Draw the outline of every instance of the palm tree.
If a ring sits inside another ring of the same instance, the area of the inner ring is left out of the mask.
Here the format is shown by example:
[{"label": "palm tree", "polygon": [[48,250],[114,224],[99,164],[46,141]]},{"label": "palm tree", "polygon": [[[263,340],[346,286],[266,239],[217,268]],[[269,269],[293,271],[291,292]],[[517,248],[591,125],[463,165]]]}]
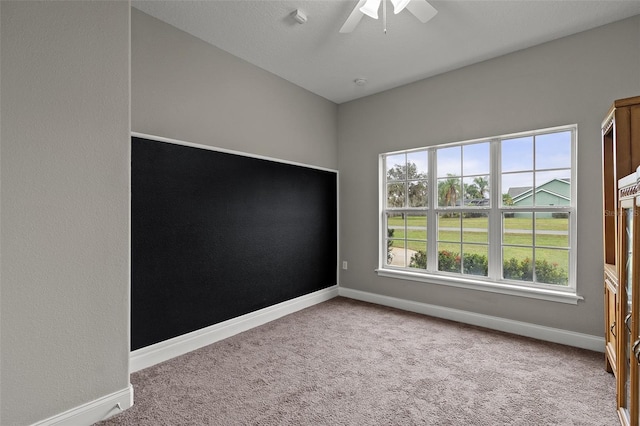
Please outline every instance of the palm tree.
[{"label": "palm tree", "polygon": [[464,184],[464,189],[465,199],[468,200],[483,198],[481,193],[477,185],[475,184]]},{"label": "palm tree", "polygon": [[446,180],[442,180],[438,183],[439,201],[440,206],[450,206],[455,207],[460,193],[460,178],[454,176],[448,173],[448,177]]},{"label": "palm tree", "polygon": [[478,177],[474,178],[473,183],[477,186],[480,197],[478,198],[488,198],[489,185],[489,181],[487,176],[482,176],[484,177]]}]

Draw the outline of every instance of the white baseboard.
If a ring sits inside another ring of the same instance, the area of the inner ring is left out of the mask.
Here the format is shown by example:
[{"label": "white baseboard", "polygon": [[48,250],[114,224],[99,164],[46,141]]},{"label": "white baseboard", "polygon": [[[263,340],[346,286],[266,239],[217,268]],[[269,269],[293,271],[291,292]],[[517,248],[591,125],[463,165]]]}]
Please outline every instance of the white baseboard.
[{"label": "white baseboard", "polygon": [[279,318],[338,296],[338,287],[337,285],[287,301],[238,317],[180,336],[130,352],[130,372],[134,372],[208,345]]},{"label": "white baseboard", "polygon": [[130,383],[127,388],[113,393],[49,418],[33,424],[32,426],[67,426],[90,425],[119,413],[129,408],[133,405],[133,387]]},{"label": "white baseboard", "polygon": [[604,352],[605,343],[603,337],[596,336],[523,322],[497,317],[417,302],[346,288],[340,286],[339,291],[340,296],[391,307],[435,317],[487,328],[542,340],[600,352]]}]

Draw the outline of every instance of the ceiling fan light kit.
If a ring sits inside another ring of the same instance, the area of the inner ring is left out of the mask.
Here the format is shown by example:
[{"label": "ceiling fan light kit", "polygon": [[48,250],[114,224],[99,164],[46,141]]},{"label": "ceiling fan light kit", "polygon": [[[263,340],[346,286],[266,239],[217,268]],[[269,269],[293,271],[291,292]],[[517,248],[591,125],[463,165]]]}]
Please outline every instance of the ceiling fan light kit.
[{"label": "ceiling fan light kit", "polygon": [[360,8],[360,11],[368,16],[369,16],[374,19],[378,19],[378,11],[381,1],[382,0],[367,0],[364,6]]},{"label": "ceiling fan light kit", "polygon": [[[378,20],[378,11],[382,2],[383,8],[383,12],[385,20],[384,27],[384,32],[386,33],[386,0],[359,0],[357,4],[339,31],[341,33],[349,33],[353,31],[364,15],[366,15]],[[394,8],[394,14],[397,14],[406,8],[411,13],[423,23],[427,22],[437,14],[437,10],[425,0],[390,0]]]}]

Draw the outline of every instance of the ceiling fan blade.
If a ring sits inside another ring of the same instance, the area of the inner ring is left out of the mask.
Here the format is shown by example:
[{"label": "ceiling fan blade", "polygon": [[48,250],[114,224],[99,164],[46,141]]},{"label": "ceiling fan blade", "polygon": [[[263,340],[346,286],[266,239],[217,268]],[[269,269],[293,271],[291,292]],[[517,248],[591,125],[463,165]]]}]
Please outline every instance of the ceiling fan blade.
[{"label": "ceiling fan blade", "polygon": [[341,33],[349,33],[353,31],[364,15],[359,9],[366,3],[366,0],[359,0],[358,4],[355,7],[339,31]]},{"label": "ceiling fan blade", "polygon": [[437,10],[432,6],[425,0],[411,0],[406,7],[409,11],[417,17],[422,23],[426,23],[431,19],[437,14]]}]

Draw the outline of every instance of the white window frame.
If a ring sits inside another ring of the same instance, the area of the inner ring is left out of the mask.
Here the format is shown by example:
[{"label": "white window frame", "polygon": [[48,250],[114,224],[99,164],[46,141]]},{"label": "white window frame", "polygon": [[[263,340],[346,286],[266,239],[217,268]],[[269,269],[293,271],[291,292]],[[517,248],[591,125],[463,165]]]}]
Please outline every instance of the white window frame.
[{"label": "white window frame", "polygon": [[[521,296],[564,303],[575,304],[583,298],[577,294],[577,144],[577,124],[568,125],[445,144],[434,145],[413,149],[383,153],[379,155],[379,255],[377,272],[378,276],[395,278],[497,293]],[[410,213],[424,212],[427,216],[427,265],[437,265],[437,214],[453,208],[438,207],[437,186],[437,162],[435,153],[437,149],[455,146],[462,146],[481,142],[490,142],[490,206],[473,208],[473,211],[485,211],[489,212],[488,236],[489,256],[488,277],[470,275],[387,265],[387,211]],[[502,206],[501,141],[528,136],[536,136],[564,131],[570,131],[572,135],[571,148],[571,198],[569,206]],[[504,212],[569,212],[569,281],[567,286],[502,279],[502,216]],[[386,208],[387,191],[385,157],[421,151],[428,151],[428,208]]]}]

